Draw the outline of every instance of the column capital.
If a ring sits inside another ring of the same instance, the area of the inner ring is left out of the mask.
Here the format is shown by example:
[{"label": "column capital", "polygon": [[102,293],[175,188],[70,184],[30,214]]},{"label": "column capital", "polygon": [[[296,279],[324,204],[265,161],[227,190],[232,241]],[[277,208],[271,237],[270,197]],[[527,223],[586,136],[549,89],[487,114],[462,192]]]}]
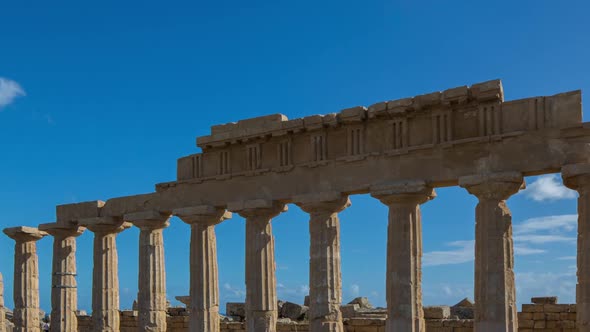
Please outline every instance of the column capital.
[{"label": "column capital", "polygon": [[166,228],[170,225],[169,221],[170,217],[170,214],[162,213],[158,211],[154,210],[148,210],[139,212],[124,214],[123,220],[131,223],[142,230],[154,230]]},{"label": "column capital", "polygon": [[54,237],[77,237],[81,235],[86,229],[85,227],[77,226],[73,225],[67,226],[57,223],[45,223],[38,226],[39,230],[44,231],[50,235]]},{"label": "column capital", "polygon": [[371,187],[370,189],[371,196],[380,200],[384,204],[389,206],[399,204],[422,204],[435,198],[436,194],[433,188],[427,185],[425,181],[419,180],[413,181],[402,181],[377,185]]},{"label": "column capital", "polygon": [[348,195],[337,192],[321,192],[312,194],[302,195],[294,197],[294,203],[304,211],[311,214],[314,213],[338,213],[352,205],[348,196]]},{"label": "column capital", "polygon": [[200,224],[212,226],[220,223],[223,221],[232,217],[232,213],[225,210],[225,209],[208,205],[200,205],[191,207],[181,208],[173,210],[173,215],[177,216],[184,222],[188,224]]},{"label": "column capital", "polygon": [[228,203],[228,209],[236,213],[245,218],[262,217],[266,219],[271,219],[283,212],[287,212],[288,208],[284,203],[278,201],[262,199],[255,200],[251,200],[234,202]]},{"label": "column capital", "polygon": [[37,228],[24,226],[5,228],[3,231],[7,236],[14,240],[18,242],[32,242],[37,241],[49,234],[43,231],[42,231]]},{"label": "column capital", "polygon": [[518,172],[504,172],[500,173],[489,173],[466,176],[459,178],[459,185],[467,190],[471,194],[477,196],[479,200],[486,199],[499,200],[499,201],[508,199],[512,195],[525,188],[525,183],[522,174]]},{"label": "column capital", "polygon": [[590,190],[590,163],[580,163],[578,164],[574,164],[566,165],[562,167],[562,178],[565,186],[571,189],[579,191],[586,191]]},{"label": "column capital", "polygon": [[80,219],[79,224],[86,227],[89,230],[94,233],[112,234],[116,234],[121,232],[126,229],[131,227],[133,225],[129,222],[125,222],[123,218],[117,217],[95,217],[91,218]]}]

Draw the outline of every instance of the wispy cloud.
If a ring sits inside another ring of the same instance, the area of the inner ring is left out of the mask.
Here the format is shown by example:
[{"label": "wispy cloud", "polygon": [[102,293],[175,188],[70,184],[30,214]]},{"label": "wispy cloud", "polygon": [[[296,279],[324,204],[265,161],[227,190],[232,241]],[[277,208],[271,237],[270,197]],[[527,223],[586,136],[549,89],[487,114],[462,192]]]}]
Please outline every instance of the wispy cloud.
[{"label": "wispy cloud", "polygon": [[423,266],[432,266],[467,263],[474,260],[474,240],[469,240],[465,241],[456,241],[447,243],[446,245],[455,249],[440,251],[435,251],[424,253],[423,258]]},{"label": "wispy cloud", "polygon": [[575,191],[569,189],[563,185],[561,180],[558,175],[552,174],[541,176],[528,186],[522,193],[526,197],[536,201],[550,201],[568,199],[573,199],[577,197]]},{"label": "wispy cloud", "polygon": [[16,82],[12,80],[5,78],[0,77],[0,111],[4,107],[12,103],[15,98],[26,95],[24,89]]},{"label": "wispy cloud", "polygon": [[309,286],[305,284],[306,285],[286,285],[282,283],[277,283],[277,294],[279,299],[288,301],[296,303],[303,303],[304,297],[309,294]]},{"label": "wispy cloud", "polygon": [[514,225],[514,234],[528,234],[543,231],[564,231],[568,232],[574,230],[577,226],[578,216],[574,214],[567,215],[563,215],[547,216],[528,219],[518,224]]},{"label": "wispy cloud", "polygon": [[573,261],[577,260],[577,256],[563,256],[556,259],[559,260],[575,260]]},{"label": "wispy cloud", "polygon": [[245,290],[233,287],[232,285],[228,283],[224,283],[223,287],[222,296],[223,299],[241,300],[245,299],[246,294]]},{"label": "wispy cloud", "polygon": [[558,296],[561,303],[572,303],[574,299],[576,281],[575,272],[575,267],[571,267],[566,271],[558,273],[548,272],[518,272],[515,274],[517,287],[517,297],[527,299],[533,296]]},{"label": "wispy cloud", "polygon": [[571,237],[560,235],[544,235],[528,234],[523,235],[518,235],[514,236],[514,242],[527,242],[533,244],[541,244],[561,242],[562,243],[576,243],[576,237]]},{"label": "wispy cloud", "polygon": [[[445,244],[451,247],[455,247],[455,249],[443,251],[436,251],[424,253],[423,258],[423,266],[429,266],[448,265],[459,264],[474,261],[475,256],[474,252],[475,240],[467,240],[463,241],[456,241]],[[524,256],[544,253],[547,251],[543,249],[529,247],[525,244],[515,244],[514,249],[515,255]]]},{"label": "wispy cloud", "polygon": [[357,297],[359,296],[360,292],[360,286],[357,284],[352,284],[350,287],[350,291],[352,296]]},{"label": "wispy cloud", "polygon": [[515,255],[523,256],[527,255],[531,255],[544,253],[547,251],[543,249],[533,248],[531,248],[524,245],[515,244],[514,247],[514,251]]},{"label": "wispy cloud", "polygon": [[[514,224],[514,254],[520,256],[546,253],[548,250],[544,247],[538,248],[539,245],[544,245],[552,243],[567,243],[576,244],[576,238],[572,231],[576,230],[578,216],[574,214],[570,215],[560,215],[531,218],[519,223]],[[432,266],[458,264],[474,261],[474,240],[463,240],[446,243],[446,245],[452,249],[446,250],[426,252],[423,256],[423,266]]]}]

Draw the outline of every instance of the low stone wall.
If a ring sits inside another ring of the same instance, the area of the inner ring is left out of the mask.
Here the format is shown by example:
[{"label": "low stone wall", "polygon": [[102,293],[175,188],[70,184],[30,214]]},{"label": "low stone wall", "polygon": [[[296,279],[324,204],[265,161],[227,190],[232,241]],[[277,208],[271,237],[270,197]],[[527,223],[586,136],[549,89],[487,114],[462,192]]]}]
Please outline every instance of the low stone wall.
[{"label": "low stone wall", "polygon": [[[473,320],[426,320],[427,332],[473,332]],[[383,332],[385,329],[385,318],[352,318],[344,320],[345,332]],[[188,332],[189,322],[189,316],[169,316],[167,320],[168,327],[167,332]],[[120,332],[137,332],[137,316],[129,314],[129,312],[122,312],[121,317],[121,325]],[[286,332],[309,332],[309,325],[305,322],[294,322],[290,323],[281,323],[277,324],[277,331]],[[220,325],[220,332],[246,332],[245,322],[222,322]],[[79,332],[91,332],[92,325],[90,316],[79,316]]]},{"label": "low stone wall", "polygon": [[[556,304],[556,299],[550,298],[538,298],[533,300],[534,304],[523,304],[522,309],[518,314],[520,332],[532,332],[536,331],[553,332],[576,332],[576,304]],[[473,332],[473,319],[430,318],[426,318],[426,332]],[[357,317],[344,319],[345,332],[385,332],[385,317],[381,317]],[[189,324],[189,317],[185,308],[169,308],[167,320],[168,332],[188,332]],[[137,311],[121,311],[121,325],[120,332],[136,332],[138,320]],[[278,322],[276,331],[285,332],[309,332],[309,326],[307,322]],[[245,332],[245,322],[221,322],[220,327],[221,332]],[[78,316],[79,332],[91,332],[92,324],[90,316]],[[448,317],[448,310],[438,310]],[[428,310],[430,316],[438,311],[437,310]]]},{"label": "low stone wall", "polygon": [[540,330],[545,331],[573,332],[576,331],[576,305],[572,304],[523,304],[522,311],[518,313],[519,325],[519,331],[523,332],[536,331]]}]

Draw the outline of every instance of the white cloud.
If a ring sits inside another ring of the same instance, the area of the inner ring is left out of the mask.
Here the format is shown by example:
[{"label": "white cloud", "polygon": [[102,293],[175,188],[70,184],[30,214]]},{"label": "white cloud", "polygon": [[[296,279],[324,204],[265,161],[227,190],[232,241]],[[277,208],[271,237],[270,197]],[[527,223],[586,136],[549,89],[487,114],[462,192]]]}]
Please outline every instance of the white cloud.
[{"label": "white cloud", "polygon": [[569,270],[561,273],[545,272],[519,272],[515,273],[517,289],[517,296],[522,302],[527,303],[529,298],[536,296],[558,296],[561,303],[573,303],[576,284],[575,269],[570,268]]},{"label": "white cloud", "polygon": [[538,254],[544,253],[547,251],[546,250],[534,248],[530,248],[526,246],[522,245],[515,244],[514,247],[514,251],[515,255],[519,255],[520,256]]},{"label": "white cloud", "polygon": [[447,243],[447,246],[453,247],[456,249],[443,251],[435,251],[424,253],[423,258],[423,266],[435,266],[442,265],[459,264],[472,261],[474,260],[474,240],[469,240],[467,241],[456,241]]},{"label": "white cloud", "polygon": [[545,235],[527,234],[522,235],[514,235],[514,242],[528,242],[534,244],[543,244],[548,243],[563,242],[575,244],[576,242],[576,237],[571,237],[560,235]]},{"label": "white cloud", "polygon": [[452,305],[456,303],[460,300],[467,297],[469,298],[473,298],[473,285],[471,281],[454,284],[452,283],[427,283],[423,284],[423,300],[425,305]]},{"label": "white cloud", "polygon": [[453,294],[453,292],[451,288],[449,287],[451,286],[445,285],[443,288],[443,292],[448,296],[452,296]]},{"label": "white cloud", "polygon": [[575,260],[573,261],[577,260],[577,256],[565,256],[557,258],[557,260]]},{"label": "white cloud", "polygon": [[352,284],[350,288],[350,289],[352,296],[357,297],[359,296],[360,292],[360,286],[357,284]]},{"label": "white cloud", "polygon": [[528,234],[543,231],[573,231],[577,226],[578,216],[574,214],[562,215],[548,216],[528,219],[521,223],[514,225],[514,231],[515,235],[522,234]]},{"label": "white cloud", "polygon": [[573,199],[577,197],[576,192],[565,187],[557,174],[547,175],[541,176],[528,186],[522,193],[526,197],[540,202],[543,201],[550,201],[566,199]]},{"label": "white cloud", "polygon": [[[475,240],[468,240],[464,241],[456,241],[445,244],[451,247],[455,247],[456,249],[444,251],[435,251],[424,253],[423,258],[423,266],[433,266],[459,264],[474,261],[474,250]],[[535,248],[531,248],[523,244],[515,244],[514,249],[515,255],[521,256],[545,253],[547,250]],[[538,235],[531,235],[527,242],[536,243],[557,242],[562,239],[557,236],[551,238]]]},{"label": "white cloud", "polygon": [[288,301],[296,303],[302,303],[305,296],[309,294],[309,289],[308,285],[289,286],[282,283],[277,283],[277,294],[279,299]]},{"label": "white cloud", "polygon": [[14,99],[20,96],[24,96],[25,92],[20,85],[16,82],[9,79],[0,77],[0,109],[12,103]]},{"label": "white cloud", "polygon": [[245,290],[241,289],[235,288],[231,285],[228,283],[224,283],[223,288],[223,292],[222,298],[225,299],[231,299],[242,300],[244,299],[246,294]]}]

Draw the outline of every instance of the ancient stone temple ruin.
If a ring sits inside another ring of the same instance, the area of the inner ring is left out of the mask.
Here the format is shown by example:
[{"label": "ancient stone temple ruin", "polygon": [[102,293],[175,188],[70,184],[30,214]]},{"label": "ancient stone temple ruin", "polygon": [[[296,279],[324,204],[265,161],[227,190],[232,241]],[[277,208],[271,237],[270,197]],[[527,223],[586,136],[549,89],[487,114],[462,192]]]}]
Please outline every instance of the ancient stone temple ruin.
[{"label": "ancient stone temple ruin", "polygon": [[[276,114],[211,127],[211,135],[196,138],[202,152],[178,159],[176,181],[158,184],[153,193],[57,206],[56,223],[5,229],[5,233],[15,241],[14,323],[17,331],[39,331],[39,301],[36,241],[48,235],[54,240],[51,320],[54,331],[77,331],[76,237],[86,230],[94,233],[92,331],[120,331],[116,235],[133,226],[140,228],[138,321],[138,331],[167,331],[163,230],[169,226],[169,218],[175,215],[191,227],[189,331],[220,331],[215,226],[237,213],[246,219],[246,332],[277,331],[277,303],[272,218],[287,211],[287,204],[295,204],[309,214],[310,250],[310,295],[307,332],[373,331],[343,323],[341,308],[341,276],[339,212],[351,207],[351,195],[368,193],[389,207],[386,289],[387,319],[379,331],[400,332],[443,331],[513,332],[519,330],[513,267],[514,260],[511,219],[507,200],[524,187],[523,176],[561,172],[565,185],[579,192],[578,282],[574,317],[578,325],[563,331],[590,331],[590,123],[582,123],[581,91],[504,102],[501,81],[491,81],[418,96],[346,109],[336,113],[289,120],[284,115]],[[480,200],[476,208],[475,295],[475,317],[470,327],[426,326],[421,298],[422,228],[420,206],[435,198],[435,187],[461,186]],[[520,314],[532,323],[533,315]]]}]

